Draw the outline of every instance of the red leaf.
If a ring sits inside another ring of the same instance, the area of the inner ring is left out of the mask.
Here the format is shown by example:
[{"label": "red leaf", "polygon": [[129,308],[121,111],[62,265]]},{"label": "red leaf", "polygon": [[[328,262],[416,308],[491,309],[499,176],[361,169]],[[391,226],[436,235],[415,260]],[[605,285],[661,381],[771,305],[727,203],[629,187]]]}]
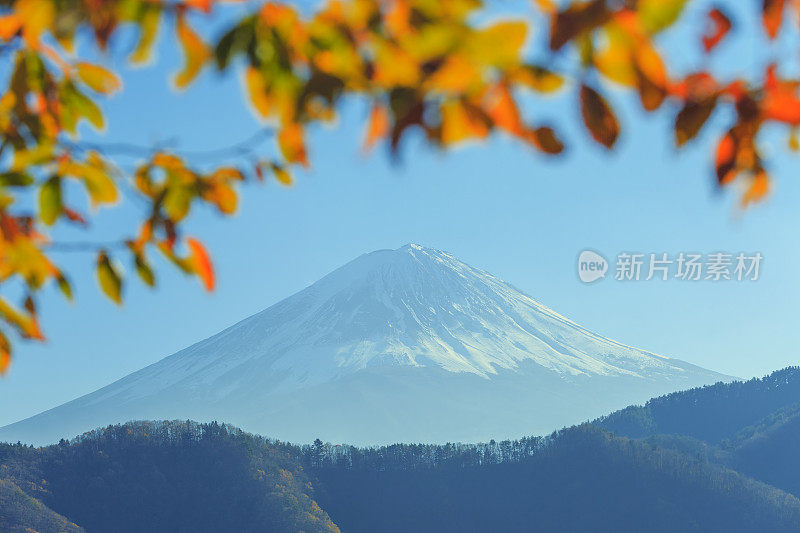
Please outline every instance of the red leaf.
[{"label": "red leaf", "polygon": [[581,108],[583,119],[593,138],[599,143],[610,149],[614,146],[620,132],[619,124],[612,110],[607,102],[596,90],[586,85],[582,85],[580,93]]},{"label": "red leaf", "polygon": [[770,39],[774,39],[776,38],[782,23],[785,5],[785,0],[763,0],[763,10],[762,19],[765,30]]},{"label": "red leaf", "polygon": [[710,11],[708,15],[711,26],[707,32],[702,38],[703,45],[706,52],[713,50],[732,28],[732,23],[728,16],[719,8],[715,8]]}]

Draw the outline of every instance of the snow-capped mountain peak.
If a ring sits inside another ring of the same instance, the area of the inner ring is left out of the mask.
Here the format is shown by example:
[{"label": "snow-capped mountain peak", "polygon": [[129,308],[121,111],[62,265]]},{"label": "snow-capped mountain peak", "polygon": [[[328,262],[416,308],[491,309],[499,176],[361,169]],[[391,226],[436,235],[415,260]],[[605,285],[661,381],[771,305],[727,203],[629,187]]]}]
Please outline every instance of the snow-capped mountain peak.
[{"label": "snow-capped mountain peak", "polygon": [[[640,401],[652,395],[719,380],[725,377],[686,363],[627,346],[586,330],[495,276],[461,262],[451,254],[413,243],[394,250],[382,250],[362,255],[299,292],[209,338],[130,375],[98,391],[38,416],[59,417],[56,426],[74,427],[60,418],[67,415],[100,423],[137,418],[187,417],[204,419],[212,415],[250,429],[284,438],[303,438],[324,427],[348,441],[377,442],[392,434],[403,440],[475,438],[518,435],[549,428],[550,419],[561,425]],[[362,426],[375,417],[403,418],[403,435],[397,427]],[[411,415],[415,410],[437,421],[424,431]],[[473,415],[495,404],[491,422],[477,422]],[[37,417],[6,428],[32,427]],[[313,414],[300,408],[316,398]],[[509,420],[503,427],[495,427],[497,417]],[[494,432],[480,430],[481,425],[494,427]],[[315,411],[322,409],[329,413],[324,419]],[[449,433],[443,429],[450,424],[457,424]],[[525,413],[508,419],[522,407]]]}]

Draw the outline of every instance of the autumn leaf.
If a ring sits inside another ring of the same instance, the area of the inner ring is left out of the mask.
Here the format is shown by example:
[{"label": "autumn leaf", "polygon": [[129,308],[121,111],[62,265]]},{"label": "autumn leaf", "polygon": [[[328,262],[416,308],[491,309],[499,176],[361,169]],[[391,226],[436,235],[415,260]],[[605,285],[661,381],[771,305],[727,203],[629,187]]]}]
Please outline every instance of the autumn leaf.
[{"label": "autumn leaf", "polygon": [[470,106],[464,102],[456,100],[447,102],[443,104],[441,110],[442,122],[441,141],[443,145],[448,146],[463,141],[471,139],[478,139],[486,137],[489,133],[489,119],[478,112],[474,106]]},{"label": "autumn leaf", "polygon": [[724,185],[730,182],[736,176],[736,158],[738,147],[738,140],[732,130],[721,138],[716,149],[715,164],[717,178],[719,185]]},{"label": "autumn leaf", "polygon": [[245,73],[245,83],[250,101],[258,115],[264,118],[268,117],[273,111],[273,104],[268,94],[266,84],[263,75],[256,69],[249,66]]},{"label": "autumn leaf", "polygon": [[364,150],[367,151],[371,150],[377,142],[388,134],[390,126],[390,119],[388,111],[386,107],[379,103],[375,103],[371,109],[366,131],[364,142]]},{"label": "autumn leaf", "polygon": [[524,134],[524,129],[518,107],[507,85],[502,83],[495,86],[488,92],[484,106],[487,114],[491,119],[494,125],[516,136],[520,136]]},{"label": "autumn leaf", "polygon": [[54,224],[61,214],[63,209],[62,200],[61,181],[58,176],[52,176],[41,186],[39,194],[39,203],[40,215],[42,222],[48,225]]},{"label": "autumn leaf", "polygon": [[687,102],[677,115],[674,128],[676,145],[680,147],[684,145],[689,141],[695,138],[707,121],[717,104],[717,96],[698,101],[691,101]]},{"label": "autumn leaf", "polygon": [[290,123],[282,128],[278,135],[278,144],[285,159],[290,163],[299,163],[308,167],[308,161],[306,153],[303,131],[302,126],[296,123]]},{"label": "autumn leaf", "polygon": [[99,284],[106,296],[120,306],[122,302],[121,289],[122,291],[122,279],[120,275],[112,264],[109,258],[105,252],[101,252],[98,256],[97,261],[97,269],[96,273]]},{"label": "autumn leaf", "polygon": [[581,110],[584,122],[595,141],[610,149],[615,145],[620,132],[619,124],[611,108],[604,98],[594,89],[584,84],[581,88],[580,93]]},{"label": "autumn leaf", "polygon": [[4,375],[8,370],[10,365],[11,359],[11,347],[10,343],[4,333],[0,332],[0,375]]},{"label": "autumn leaf", "polygon": [[198,241],[192,238],[187,238],[187,244],[190,250],[190,256],[195,273],[201,278],[207,291],[213,291],[215,286],[215,278],[212,264],[208,255],[203,245]]},{"label": "autumn leaf", "polygon": [[81,81],[93,90],[102,94],[110,94],[121,89],[122,83],[115,74],[100,66],[84,62],[80,62],[75,65],[76,72]]},{"label": "autumn leaf", "polygon": [[140,31],[139,39],[135,49],[129,58],[132,63],[139,64],[147,62],[152,54],[152,50],[158,35],[158,31],[161,20],[161,11],[155,6],[146,6],[140,17],[139,23]]},{"label": "autumn leaf", "polygon": [[32,48],[37,48],[41,37],[52,25],[56,15],[56,10],[52,0],[17,0],[14,4],[14,13],[18,17],[22,24],[23,36],[28,45]]},{"label": "autumn leaf", "polygon": [[764,27],[767,34],[770,39],[775,39],[780,29],[783,19],[785,4],[785,0],[763,0],[763,14],[762,18]]},{"label": "autumn leaf", "polygon": [[770,182],[768,174],[762,170],[753,175],[748,187],[741,200],[741,205],[744,209],[753,203],[756,203],[764,199],[768,195]]},{"label": "autumn leaf", "polygon": [[208,47],[181,16],[177,18],[176,31],[178,40],[183,50],[184,56],[184,67],[174,78],[175,86],[181,89],[187,87],[198,75],[208,59],[212,56]]},{"label": "autumn leaf", "polygon": [[559,12],[551,18],[550,47],[552,51],[560,50],[563,46],[583,33],[593,29],[605,23],[611,16],[611,11],[607,8],[605,0],[582,1],[572,2],[567,9]]},{"label": "autumn leaf", "polygon": [[688,1],[689,0],[639,0],[637,7],[637,11],[638,17],[646,31],[652,34],[657,33],[671,26],[677,21]]},{"label": "autumn leaf", "polygon": [[527,64],[520,67],[511,73],[511,80],[526,86],[540,93],[549,93],[557,91],[563,87],[565,78],[546,68],[536,65]]},{"label": "autumn leaf", "polygon": [[270,164],[272,171],[279,183],[285,186],[291,186],[293,182],[291,175],[284,167],[274,162]]},{"label": "autumn leaf", "polygon": [[529,140],[542,152],[553,155],[561,154],[564,150],[564,144],[560,141],[555,132],[551,127],[543,126],[530,131],[528,135]]},{"label": "autumn leaf", "polygon": [[22,21],[18,15],[12,13],[8,15],[0,16],[0,40],[9,41],[19,32],[22,27]]},{"label": "autumn leaf", "polygon": [[707,32],[702,38],[703,45],[706,52],[711,52],[728,33],[732,27],[731,19],[719,8],[714,8],[708,13],[709,24],[709,28]]}]

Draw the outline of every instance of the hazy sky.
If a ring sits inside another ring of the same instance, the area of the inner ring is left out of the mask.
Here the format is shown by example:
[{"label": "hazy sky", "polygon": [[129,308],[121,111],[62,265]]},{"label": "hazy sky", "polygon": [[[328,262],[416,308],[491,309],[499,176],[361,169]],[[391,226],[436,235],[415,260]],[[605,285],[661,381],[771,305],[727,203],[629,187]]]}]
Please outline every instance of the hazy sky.
[{"label": "hazy sky", "polygon": [[[561,124],[572,147],[567,157],[549,160],[506,138],[442,154],[409,137],[400,163],[393,164],[381,149],[367,158],[359,152],[365,110],[361,102],[350,103],[336,125],[312,131],[310,149],[313,168],[290,189],[273,184],[246,187],[239,215],[226,221],[209,212],[196,212],[189,230],[203,239],[214,256],[220,287],[212,294],[204,293],[196,280],[188,279],[159,262],[159,289],[151,292],[133,277],[125,284],[125,305],[120,310],[99,295],[93,276],[93,256],[58,255],[76,283],[77,303],[67,305],[53,289],[41,300],[47,345],[18,344],[11,372],[0,383],[0,424],[12,422],[89,392],[210,335],[290,295],[362,253],[412,242],[449,251],[469,264],[490,271],[591,330],[628,344],[737,376],[749,377],[800,362],[797,303],[800,299],[800,189],[797,160],[785,154],[783,136],[769,137],[776,192],[766,204],[740,214],[733,191],[718,193],[711,182],[710,141],[729,118],[718,113],[697,144],[678,153],[671,145],[670,111],[643,118],[635,98],[615,92],[624,130],[618,151],[609,155],[590,143],[580,127],[573,89],[562,97],[532,102],[525,111],[529,118]],[[260,127],[244,104],[238,79],[220,79],[210,71],[187,93],[175,94],[166,82],[181,60],[165,47],[154,67],[124,71],[125,91],[107,104],[109,128],[106,138],[146,144],[177,138],[184,149],[212,149],[244,138]],[[576,275],[576,257],[586,247],[613,257],[620,252],[761,252],[765,258],[759,282],[659,282],[622,283],[607,279],[591,286],[580,283]],[[763,68],[764,61],[745,31],[714,60],[734,70]],[[95,233],[99,240],[112,237],[140,215],[133,204],[118,212],[98,216]],[[702,28],[688,27],[670,40],[682,67],[702,64],[690,43]],[[63,240],[82,238],[75,232],[61,232]],[[744,23],[749,14],[739,6],[736,14]],[[267,155],[274,149],[269,142],[262,149]]]}]

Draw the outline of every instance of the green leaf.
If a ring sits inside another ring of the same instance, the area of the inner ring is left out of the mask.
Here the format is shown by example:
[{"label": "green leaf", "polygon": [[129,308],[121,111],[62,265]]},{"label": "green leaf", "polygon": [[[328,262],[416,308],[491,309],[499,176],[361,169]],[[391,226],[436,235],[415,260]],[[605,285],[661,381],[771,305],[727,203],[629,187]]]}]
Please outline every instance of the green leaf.
[{"label": "green leaf", "polygon": [[60,177],[56,176],[51,176],[40,189],[39,197],[40,217],[43,223],[50,225],[54,224],[61,214],[63,210],[61,184]]},{"label": "green leaf", "polygon": [[639,0],[637,12],[640,20],[645,29],[650,33],[657,33],[673,25],[679,18],[688,0]]},{"label": "green leaf", "polygon": [[106,253],[102,251],[97,258],[97,278],[103,292],[113,301],[119,305],[122,303],[121,295],[122,285],[122,279],[120,275],[115,269]]},{"label": "green leaf", "polygon": [[29,186],[34,182],[34,178],[29,173],[18,171],[10,171],[8,172],[0,173],[0,186],[7,187],[14,187]]}]

